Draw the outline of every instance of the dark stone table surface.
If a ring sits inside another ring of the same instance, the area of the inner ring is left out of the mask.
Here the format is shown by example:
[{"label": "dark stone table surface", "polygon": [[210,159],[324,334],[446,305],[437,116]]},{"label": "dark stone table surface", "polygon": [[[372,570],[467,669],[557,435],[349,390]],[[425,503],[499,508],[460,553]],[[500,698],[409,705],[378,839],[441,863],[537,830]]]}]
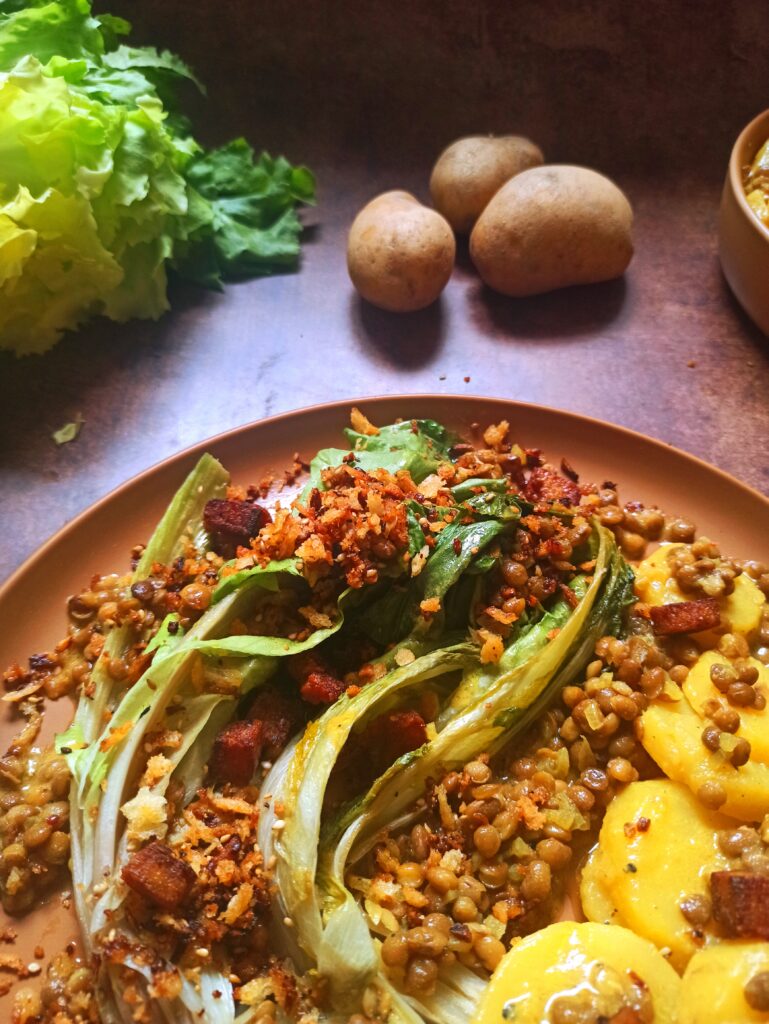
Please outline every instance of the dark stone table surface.
[{"label": "dark stone table surface", "polygon": [[[767,104],[769,49],[764,2],[649,0],[645,3],[478,0],[226,0],[218,2],[124,0],[111,6],[134,20],[138,39],[181,52],[209,85],[208,100],[190,99],[200,136],[212,144],[243,133],[258,146],[310,165],[319,177],[319,204],[308,216],[302,271],[231,286],[222,295],[174,286],[172,311],[158,322],[93,323],[42,358],[14,359],[0,352],[0,580],[68,519],[135,473],[195,441],[260,417],[326,400],[387,393],[435,392],[503,396],[586,413],[642,431],[700,456],[769,494],[769,344],[739,310],[722,279],[717,256],[717,217],[720,189],[732,142],[743,125]],[[426,199],[430,164],[443,146],[460,134],[486,131],[527,133],[543,147],[550,161],[587,164],[613,176],[635,207],[636,255],[624,280],[515,302],[481,287],[464,250],[441,301],[424,312],[401,318],[374,310],[356,298],[345,273],[345,235],[356,210],[381,189],[405,188]],[[76,442],[57,448],[50,432],[81,415],[85,421]]]}]

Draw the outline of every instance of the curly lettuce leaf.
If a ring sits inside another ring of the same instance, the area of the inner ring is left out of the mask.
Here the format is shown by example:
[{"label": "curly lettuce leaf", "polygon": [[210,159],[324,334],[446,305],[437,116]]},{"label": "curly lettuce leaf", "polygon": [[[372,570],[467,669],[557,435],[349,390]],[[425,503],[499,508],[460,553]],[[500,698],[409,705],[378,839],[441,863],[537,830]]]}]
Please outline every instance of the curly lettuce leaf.
[{"label": "curly lettuce leaf", "polygon": [[[446,602],[460,595],[452,590],[468,572],[488,571],[497,560],[489,555],[484,563],[479,560],[497,538],[514,527],[521,515],[514,499],[491,493],[494,504],[481,503],[481,514],[467,504],[457,511],[456,518],[435,535],[435,547],[426,549],[426,561],[418,575],[395,583],[360,616],[359,625],[368,636],[381,644],[396,643],[408,636],[423,636],[429,631],[440,632],[446,620]],[[451,620],[468,622],[470,598],[475,587],[472,579],[467,587],[462,588],[462,600],[453,602]],[[418,502],[409,501],[410,535],[415,543],[425,548],[425,536],[416,520],[426,511]],[[439,601],[440,609],[428,618],[421,614],[421,602],[432,599]]]},{"label": "curly lettuce leaf", "polygon": [[180,247],[174,266],[186,277],[196,277],[206,283],[269,272],[277,268],[294,268],[297,264],[300,250],[299,239],[301,227],[295,208],[298,203],[312,204],[315,199],[315,179],[306,167],[294,167],[281,157],[274,159],[264,152],[257,159],[251,146],[241,138],[195,158],[186,171],[187,182],[211,206],[212,230],[205,239],[195,238],[187,251]]},{"label": "curly lettuce leaf", "polygon": [[61,0],[22,2],[15,0],[1,0],[0,5],[0,67],[7,69],[23,57],[33,55],[43,63],[55,56],[74,58],[85,56],[98,57],[104,52],[103,26],[98,18],[92,16],[90,0]]},{"label": "curly lettuce leaf", "polygon": [[[170,52],[120,43],[131,27],[123,18],[93,16],[90,0],[0,0],[0,150],[3,154],[0,199],[0,346],[22,354],[45,352],[68,330],[99,314],[119,322],[135,317],[156,319],[168,309],[168,269],[208,287],[221,287],[222,281],[297,267],[301,227],[295,207],[314,200],[314,178],[308,170],[262,152],[259,158],[242,138],[207,154],[195,140],[178,104],[178,87],[189,82],[204,92],[203,84],[185,62]],[[21,198],[42,204],[50,198],[36,236],[15,215]],[[53,214],[63,201],[79,211],[80,227],[62,226]]]},{"label": "curly lettuce leaf", "polygon": [[401,470],[408,471],[415,482],[420,483],[428,476],[436,472],[440,464],[449,461],[449,450],[454,438],[446,428],[432,420],[413,420],[382,427],[377,435],[365,435],[350,429],[344,430],[351,449],[330,448],[320,449],[310,464],[310,479],[307,490],[313,487],[323,489],[321,474],[323,470],[341,465],[352,451],[355,460],[350,464],[367,472],[377,469],[382,469],[394,474]]}]

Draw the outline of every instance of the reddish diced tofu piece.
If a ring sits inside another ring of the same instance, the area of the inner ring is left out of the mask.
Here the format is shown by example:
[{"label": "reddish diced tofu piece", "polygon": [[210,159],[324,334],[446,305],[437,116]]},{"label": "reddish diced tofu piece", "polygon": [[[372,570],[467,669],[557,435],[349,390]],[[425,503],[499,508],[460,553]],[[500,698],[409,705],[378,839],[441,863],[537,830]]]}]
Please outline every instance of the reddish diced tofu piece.
[{"label": "reddish diced tofu piece", "polygon": [[196,881],[196,875],[190,866],[175,856],[167,846],[160,842],[154,841],[132,855],[122,871],[122,878],[132,890],[150,902],[170,911],[179,907],[188,897]]},{"label": "reddish diced tofu piece", "polygon": [[271,687],[259,691],[249,711],[249,719],[260,723],[262,730],[263,756],[271,760],[277,758],[286,745],[289,739],[298,729],[302,721],[302,715],[299,702],[291,699]]},{"label": "reddish diced tofu piece", "polygon": [[659,635],[672,635],[696,632],[717,627],[721,620],[720,608],[716,598],[705,598],[697,600],[650,607],[650,614],[654,632]]},{"label": "reddish diced tofu piece", "polygon": [[427,741],[426,724],[421,715],[414,711],[402,711],[378,716],[366,730],[364,747],[371,752],[372,759],[381,771],[403,755],[415,749]]},{"label": "reddish diced tofu piece", "polygon": [[345,684],[334,676],[322,671],[309,673],[300,689],[300,694],[303,700],[313,705],[322,704],[333,704],[345,690]]},{"label": "reddish diced tofu piece", "polygon": [[238,785],[246,785],[250,782],[261,753],[262,743],[262,724],[258,721],[239,721],[228,724],[215,739],[211,760],[212,773],[220,782],[228,782]]},{"label": "reddish diced tofu piece", "polygon": [[532,472],[522,492],[525,498],[537,504],[550,504],[557,502],[567,505],[577,505],[581,498],[581,492],[577,483],[563,475],[551,467],[545,466],[538,466]]},{"label": "reddish diced tofu piece", "polygon": [[204,510],[204,525],[211,537],[215,547],[221,554],[231,554],[240,545],[247,545],[259,532],[262,527],[272,521],[268,511],[256,503],[236,500],[212,499],[206,503]]},{"label": "reddish diced tofu piece", "polygon": [[729,938],[751,938],[769,940],[769,876],[739,872],[719,871],[711,874],[710,880],[711,898],[714,918]]},{"label": "reddish diced tofu piece", "polygon": [[287,658],[285,662],[288,673],[292,679],[301,686],[309,674],[316,672],[330,672],[330,668],[326,660],[316,651],[307,651]]}]

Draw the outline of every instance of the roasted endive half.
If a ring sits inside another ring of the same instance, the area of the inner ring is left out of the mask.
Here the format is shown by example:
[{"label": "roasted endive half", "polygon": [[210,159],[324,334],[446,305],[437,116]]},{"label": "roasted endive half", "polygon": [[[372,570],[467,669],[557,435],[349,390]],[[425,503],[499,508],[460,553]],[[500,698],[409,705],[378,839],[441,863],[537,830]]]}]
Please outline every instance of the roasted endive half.
[{"label": "roasted endive half", "polygon": [[[277,905],[273,921],[284,946],[327,979],[338,1012],[353,1012],[366,986],[374,984],[390,994],[392,1021],[430,1021],[464,1024],[472,1014],[485,982],[459,963],[446,968],[433,995],[421,1001],[397,991],[381,966],[378,939],[371,933],[365,912],[345,883],[346,868],[362,854],[382,828],[408,818],[409,810],[423,794],[427,778],[465,763],[481,752],[494,753],[521,731],[589,661],[598,637],[618,630],[632,584],[632,576],[609,531],[595,525],[595,567],[590,577],[577,577],[572,585],[577,598],[576,608],[564,599],[512,641],[496,665],[480,665],[476,647],[462,642],[424,653],[406,666],[395,668],[355,696],[342,698],[306,730],[301,738],[275,765],[264,786],[283,810],[284,825],[274,830],[274,813],[261,816],[259,838],[266,856],[276,857]],[[445,681],[443,710],[427,743],[396,761],[367,791],[341,809],[324,814],[324,796],[329,779],[350,736],[377,715],[406,704],[426,681]]]}]

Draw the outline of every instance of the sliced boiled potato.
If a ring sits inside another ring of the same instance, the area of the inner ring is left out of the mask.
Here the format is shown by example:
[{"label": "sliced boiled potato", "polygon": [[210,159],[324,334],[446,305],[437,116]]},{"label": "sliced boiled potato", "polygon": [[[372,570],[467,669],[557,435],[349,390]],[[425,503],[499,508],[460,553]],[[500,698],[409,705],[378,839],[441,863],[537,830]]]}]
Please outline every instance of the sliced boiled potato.
[{"label": "sliced boiled potato", "polygon": [[[735,586],[732,594],[720,600],[722,616],[722,625],[718,631],[709,630],[697,635],[702,646],[714,646],[720,633],[731,631],[747,637],[754,633],[760,623],[762,609],[765,603],[764,595],[754,580],[744,573],[735,579]],[[683,602],[691,598],[682,592],[673,576],[669,558],[671,554],[689,545],[669,543],[661,545],[636,568],[635,591],[640,600],[651,605],[658,605]]]},{"label": "sliced boiled potato", "polygon": [[606,855],[598,843],[591,852],[581,872],[579,896],[584,916],[592,922],[624,926],[625,924],[606,885],[607,874]]},{"label": "sliced boiled potato", "polygon": [[761,621],[762,610],[766,602],[764,595],[754,580],[744,573],[735,579],[735,590],[725,599],[723,616],[728,623],[731,631],[749,637],[758,629]]},{"label": "sliced boiled potato", "polygon": [[668,777],[686,785],[694,794],[698,794],[703,786],[721,786],[726,799],[719,807],[720,812],[746,822],[760,821],[769,811],[769,765],[752,758],[740,768],[734,768],[720,752],[709,752],[702,742],[703,721],[685,698],[674,702],[653,701],[641,716],[643,746]]},{"label": "sliced boiled potato", "polygon": [[669,556],[687,545],[663,543],[635,568],[635,591],[640,600],[651,605],[658,605],[679,602],[685,599],[672,575]]},{"label": "sliced boiled potato", "polygon": [[[650,942],[621,927],[592,923],[559,922],[534,933],[513,946],[497,967],[473,1019],[475,1024],[535,1024],[552,1019],[559,1010],[558,1019],[566,1019],[567,1007],[574,1010],[574,1019],[611,1019],[623,1009],[653,1009],[654,1024],[671,1024],[675,1021],[681,983],[675,972]],[[648,1013],[633,1019],[652,1019]]]},{"label": "sliced boiled potato", "polygon": [[678,1024],[745,1024],[769,1020],[769,1012],[752,1008],[745,997],[745,985],[759,973],[769,972],[769,943],[741,941],[729,941],[700,950],[692,958],[683,977],[678,1018]]},{"label": "sliced boiled potato", "polygon": [[[718,846],[717,831],[732,827],[728,818],[706,809],[685,787],[667,778],[631,783],[609,806],[599,836],[599,859],[595,867],[601,874],[600,884],[626,926],[651,941],[660,949],[669,949],[671,963],[681,971],[698,947],[692,935],[692,926],[681,913],[680,904],[684,897],[707,894],[710,872],[728,867],[729,862]],[[590,893],[583,905],[586,914],[603,909],[599,899],[591,904]]]},{"label": "sliced boiled potato", "polygon": [[[758,671],[756,688],[767,700],[767,706],[761,710],[751,707],[742,707],[738,709],[741,723],[737,731],[736,735],[745,739],[751,744],[751,760],[769,765],[769,669],[756,659],[751,658],[746,661]],[[683,685],[683,692],[689,703],[705,723],[703,708],[707,701],[713,699],[726,703],[725,697],[720,693],[711,680],[710,675],[711,668],[715,665],[731,666],[731,662],[716,651],[706,651],[697,661],[691,669]]]}]

